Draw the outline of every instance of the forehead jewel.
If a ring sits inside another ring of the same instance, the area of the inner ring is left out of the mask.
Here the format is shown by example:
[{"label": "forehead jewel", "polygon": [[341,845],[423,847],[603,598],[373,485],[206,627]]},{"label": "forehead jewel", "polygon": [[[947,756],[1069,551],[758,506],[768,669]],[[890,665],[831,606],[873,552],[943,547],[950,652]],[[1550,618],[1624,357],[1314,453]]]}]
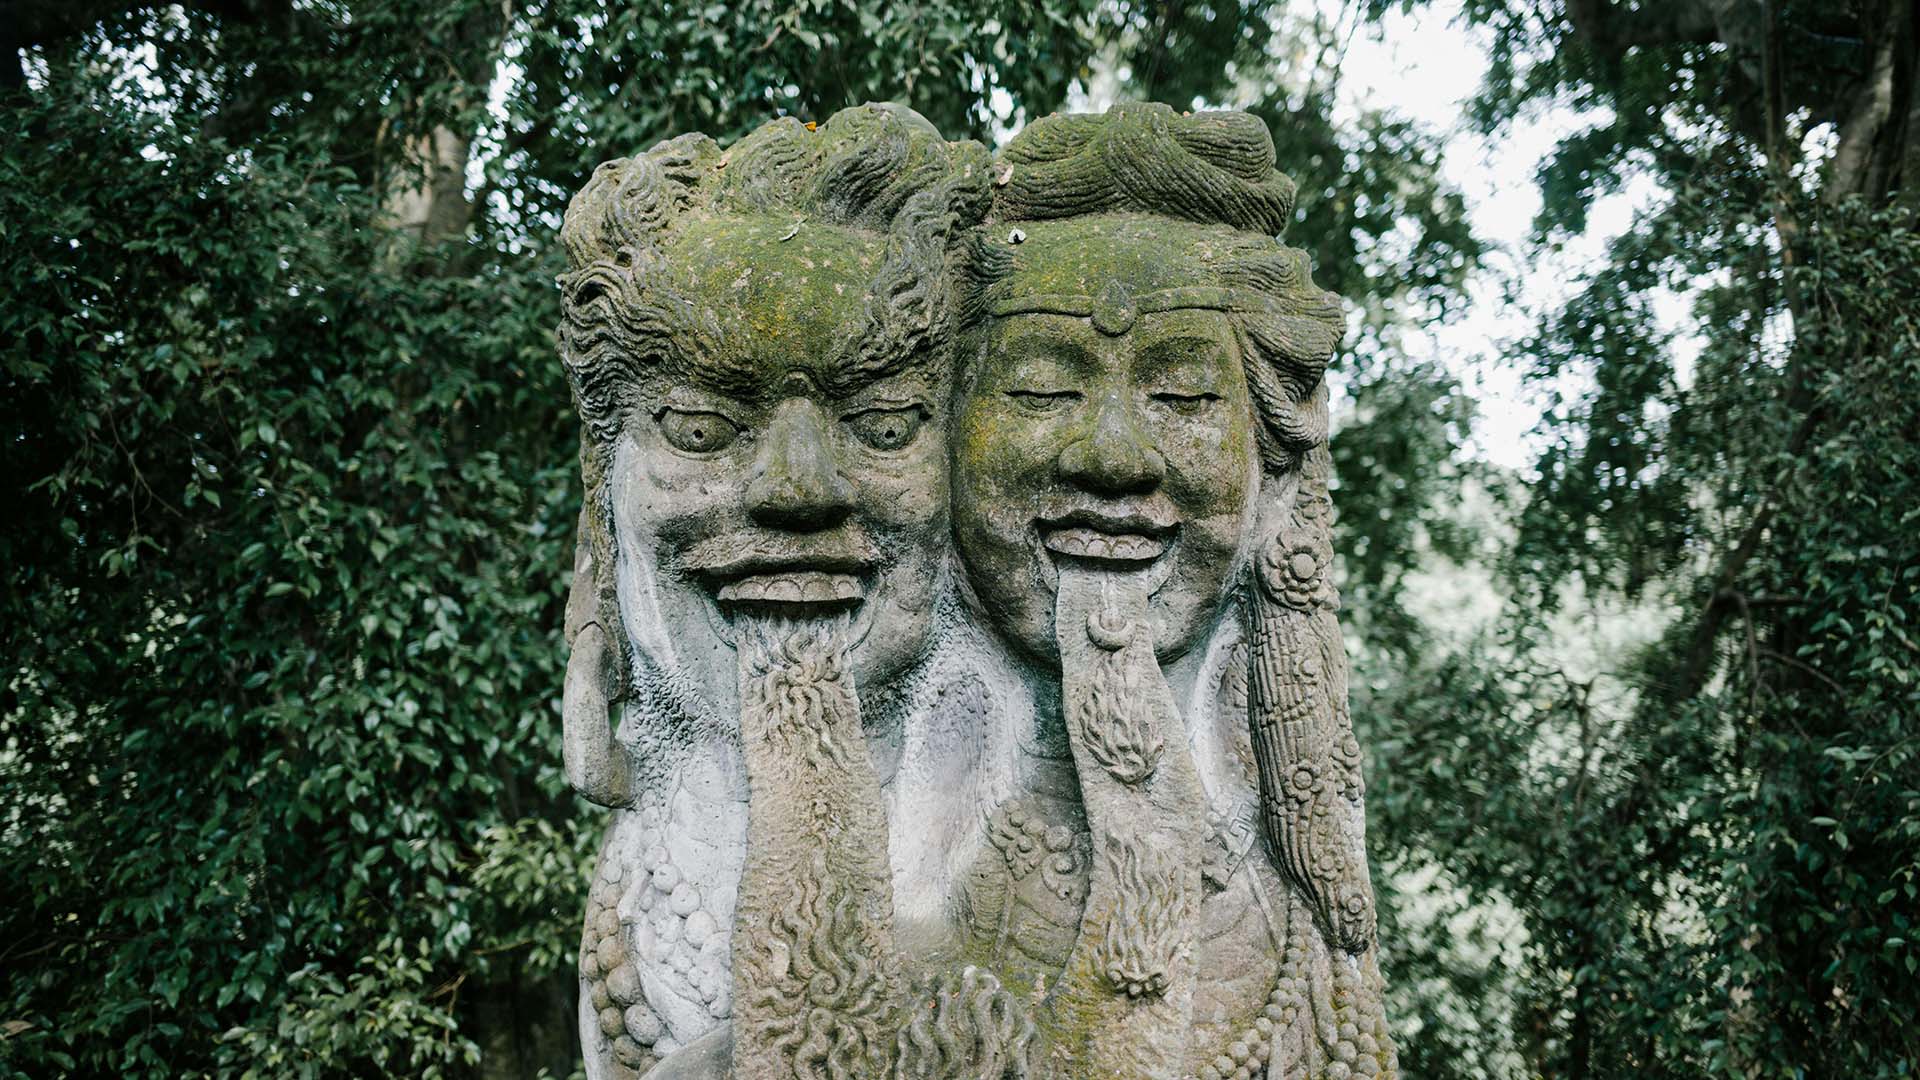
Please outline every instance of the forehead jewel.
[{"label": "forehead jewel", "polygon": [[1116,336],[1124,334],[1131,329],[1139,314],[1139,307],[1134,301],[1130,290],[1123,281],[1110,281],[1093,303],[1091,317],[1093,327],[1103,335]]}]

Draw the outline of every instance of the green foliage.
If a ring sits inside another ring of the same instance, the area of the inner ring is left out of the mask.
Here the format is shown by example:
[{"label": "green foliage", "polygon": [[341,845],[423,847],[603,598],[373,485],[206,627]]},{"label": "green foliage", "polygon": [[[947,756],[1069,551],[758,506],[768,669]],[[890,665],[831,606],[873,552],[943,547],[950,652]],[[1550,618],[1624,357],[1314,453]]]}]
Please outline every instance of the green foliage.
[{"label": "green foliage", "polygon": [[1092,47],[1085,22],[1093,6],[1083,0],[1052,0],[1037,4],[986,2],[961,5],[896,5],[820,0],[791,5],[756,3],[600,6],[575,3],[518,10],[504,55],[525,73],[508,94],[501,176],[515,189],[564,200],[577,186],[575,179],[612,154],[642,150],[664,134],[700,130],[726,141],[778,113],[821,120],[843,106],[871,100],[900,100],[919,110],[950,138],[982,137],[993,117],[987,103],[994,90],[1006,91],[1015,107],[1042,114],[1059,104]]},{"label": "green foliage", "polygon": [[[0,541],[14,584],[7,601],[6,824],[7,1017],[32,1025],[0,1046],[18,1071],[180,1075],[214,1068],[278,1076],[355,1069],[435,1076],[478,1053],[454,1022],[458,978],[557,972],[557,949],[522,949],[518,939],[566,934],[586,853],[552,754],[553,690],[562,674],[554,639],[571,548],[570,428],[563,389],[544,352],[554,307],[537,265],[508,278],[381,270],[387,257],[367,193],[350,175],[263,140],[244,154],[155,122],[104,88],[34,99],[8,111],[1,260],[15,288],[4,313],[9,520]],[[559,862],[564,895],[480,873],[505,843]]]},{"label": "green foliage", "polygon": [[1733,901],[1715,926],[1722,949],[1746,942],[1727,978],[1753,996],[1727,1012],[1730,1060],[1838,1060],[1891,1075],[1901,1062],[1920,1065],[1920,1041],[1909,1025],[1919,955],[1911,942],[1920,905],[1920,567],[1920,482],[1914,478],[1920,409],[1909,390],[1920,380],[1920,322],[1907,299],[1920,290],[1920,234],[1909,211],[1877,211],[1852,200],[1822,215],[1808,240],[1809,265],[1794,274],[1819,311],[1816,329],[1802,332],[1790,364],[1800,364],[1808,411],[1750,432],[1771,445],[1740,447],[1773,472],[1761,514],[1770,508],[1768,547],[1699,601],[1731,606],[1722,715],[1746,721],[1733,732],[1728,771],[1748,782],[1727,794],[1723,814],[1745,826],[1732,836],[1721,870]]},{"label": "green foliage", "polygon": [[1052,110],[1101,44],[1088,7],[1071,3],[910,6],[861,3],[615,8],[567,4],[33,5],[16,28],[29,78],[0,77],[0,269],[11,290],[0,316],[0,463],[10,510],[0,527],[9,586],[0,615],[0,778],[0,1075],[526,1075],[574,1068],[573,971],[585,862],[602,817],[567,793],[557,765],[562,613],[577,505],[576,426],[552,349],[558,213],[595,163],[690,128],[729,138],[780,111],[815,119],[864,98],[905,99],[953,135],[985,130],[992,91],[1007,90],[1016,118]]},{"label": "green foliage", "polygon": [[[1375,853],[1396,870],[1386,913],[1416,932],[1385,931],[1388,970],[1420,980],[1404,990],[1406,1061],[1423,1076],[1909,1076],[1920,1064],[1913,926],[1920,886],[1920,542],[1917,538],[1920,334],[1910,299],[1920,287],[1920,240],[1912,211],[1911,130],[1853,109],[1883,47],[1900,94],[1912,93],[1912,12],[1903,5],[1526,4],[1473,0],[1465,14],[1490,32],[1495,58],[1477,113],[1490,130],[1550,101],[1588,109],[1595,125],[1567,139],[1542,168],[1542,246],[1583,231],[1591,201],[1637,175],[1663,191],[1521,349],[1539,384],[1558,395],[1539,433],[1545,444],[1498,572],[1514,599],[1499,622],[1458,649],[1430,648],[1406,669],[1361,665],[1355,709],[1371,732]],[[1476,954],[1470,941],[1420,933],[1432,895],[1406,885],[1440,870],[1442,903],[1513,922],[1507,955]],[[1593,630],[1630,611],[1645,644],[1594,658]],[[1659,326],[1655,306],[1667,289],[1691,297],[1693,342]]]},{"label": "green foliage", "polygon": [[1433,367],[1402,362],[1350,387],[1350,402],[1332,449],[1337,477],[1341,558],[1345,572],[1343,603],[1346,630],[1373,648],[1406,660],[1433,644],[1421,617],[1406,606],[1409,575],[1437,560],[1464,565],[1484,556],[1485,532],[1461,510],[1466,493],[1500,483],[1487,469],[1456,457],[1472,421],[1473,406],[1450,375]]}]

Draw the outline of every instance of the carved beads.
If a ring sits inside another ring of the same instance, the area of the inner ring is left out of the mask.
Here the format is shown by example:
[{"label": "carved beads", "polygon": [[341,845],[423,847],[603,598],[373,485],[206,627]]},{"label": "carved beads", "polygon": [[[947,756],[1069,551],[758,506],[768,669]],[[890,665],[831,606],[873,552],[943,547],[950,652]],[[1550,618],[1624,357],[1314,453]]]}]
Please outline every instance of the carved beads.
[{"label": "carved beads", "polygon": [[588,1002],[595,1013],[613,1065],[611,1075],[626,1080],[642,1075],[657,1059],[653,1049],[665,1033],[665,1026],[644,1000],[637,970],[617,913],[622,873],[618,862],[604,855],[589,896],[589,905],[579,959],[579,968]]}]

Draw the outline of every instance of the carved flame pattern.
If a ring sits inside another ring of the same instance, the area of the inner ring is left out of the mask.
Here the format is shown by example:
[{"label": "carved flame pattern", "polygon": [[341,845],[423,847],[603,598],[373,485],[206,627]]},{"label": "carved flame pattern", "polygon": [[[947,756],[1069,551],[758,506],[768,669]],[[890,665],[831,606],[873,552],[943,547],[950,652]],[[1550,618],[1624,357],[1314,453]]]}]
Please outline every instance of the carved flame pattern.
[{"label": "carved flame pattern", "polygon": [[1175,963],[1189,936],[1185,923],[1188,907],[1181,887],[1182,869],[1164,854],[1109,835],[1103,854],[1116,885],[1116,902],[1106,916],[1094,953],[1094,964],[1112,990],[1132,997],[1157,996],[1167,989]]},{"label": "carved flame pattern", "polygon": [[1107,771],[1122,783],[1138,784],[1153,774],[1166,747],[1152,698],[1141,692],[1139,666],[1127,651],[1103,652],[1095,665],[1087,696],[1083,700],[1076,717],[1085,750]]}]

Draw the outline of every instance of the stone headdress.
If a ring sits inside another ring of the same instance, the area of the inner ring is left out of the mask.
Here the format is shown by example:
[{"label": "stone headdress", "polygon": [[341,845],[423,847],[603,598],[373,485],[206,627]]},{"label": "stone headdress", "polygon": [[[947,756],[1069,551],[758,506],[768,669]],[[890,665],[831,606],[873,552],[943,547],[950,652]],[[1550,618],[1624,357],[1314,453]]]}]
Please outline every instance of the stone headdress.
[{"label": "stone headdress", "polygon": [[[1195,307],[1223,311],[1235,330],[1256,414],[1264,497],[1292,502],[1267,508],[1243,602],[1249,619],[1250,725],[1259,777],[1262,824],[1284,870],[1309,900],[1330,943],[1347,952],[1363,953],[1374,939],[1375,910],[1366,860],[1359,753],[1348,713],[1347,671],[1329,575],[1331,560],[1327,394],[1322,374],[1345,329],[1341,300],[1313,285],[1306,254],[1280,241],[1294,206],[1296,185],[1276,169],[1273,142],[1262,120],[1243,113],[1181,114],[1162,104],[1120,104],[1103,114],[1054,116],[1033,123],[1002,150],[995,182],[992,229],[976,238],[965,274],[969,317],[1042,310],[1091,317],[1102,332],[1121,333],[1139,312]],[[1019,266],[1020,250],[1004,224],[1100,214],[1144,214],[1221,227],[1206,243],[1212,281],[1140,295],[1108,291],[1096,297],[1016,297],[996,287]]]}]

